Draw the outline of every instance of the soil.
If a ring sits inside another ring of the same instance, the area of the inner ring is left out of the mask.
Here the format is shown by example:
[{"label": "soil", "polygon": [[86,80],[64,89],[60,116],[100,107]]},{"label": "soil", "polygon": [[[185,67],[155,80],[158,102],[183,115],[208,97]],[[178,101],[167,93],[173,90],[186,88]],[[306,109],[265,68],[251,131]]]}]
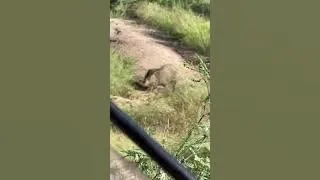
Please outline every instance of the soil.
[{"label": "soil", "polygon": [[114,49],[118,51],[122,54],[127,56],[132,57],[136,60],[135,73],[135,77],[137,80],[142,78],[145,74],[148,69],[154,68],[158,68],[165,64],[172,64],[176,65],[179,69],[179,73],[184,79],[188,77],[197,77],[200,75],[195,71],[190,69],[185,66],[185,62],[194,60],[195,53],[187,48],[180,46],[178,42],[171,39],[165,33],[151,28],[145,25],[137,24],[134,20],[114,19],[110,19],[110,46]]}]

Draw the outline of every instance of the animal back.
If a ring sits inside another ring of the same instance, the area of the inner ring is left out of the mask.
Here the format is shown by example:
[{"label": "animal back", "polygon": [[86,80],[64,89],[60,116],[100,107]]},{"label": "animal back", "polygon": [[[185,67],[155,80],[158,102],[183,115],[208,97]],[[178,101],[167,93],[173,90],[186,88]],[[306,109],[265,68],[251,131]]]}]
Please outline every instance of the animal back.
[{"label": "animal back", "polygon": [[176,81],[177,71],[173,65],[170,64],[162,66],[159,72],[159,83],[164,84],[168,84],[173,81]]}]

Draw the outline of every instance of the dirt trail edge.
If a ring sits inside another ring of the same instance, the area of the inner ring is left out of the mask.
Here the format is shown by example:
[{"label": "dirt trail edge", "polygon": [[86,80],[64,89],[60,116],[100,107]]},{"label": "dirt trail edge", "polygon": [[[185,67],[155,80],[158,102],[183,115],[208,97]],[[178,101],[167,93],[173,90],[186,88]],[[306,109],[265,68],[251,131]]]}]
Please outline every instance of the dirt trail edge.
[{"label": "dirt trail edge", "polygon": [[135,70],[135,78],[141,79],[149,68],[157,68],[165,64],[172,64],[176,65],[179,69],[179,75],[185,79],[189,77],[192,78],[199,78],[199,74],[197,72],[185,67],[184,62],[186,61],[186,57],[191,57],[195,54],[192,51],[182,50],[177,47],[177,43],[169,40],[164,33],[150,28],[144,25],[140,25],[135,22],[136,21],[120,19],[112,18],[114,19],[110,19],[110,46],[122,54],[128,56],[135,58],[137,60]]}]

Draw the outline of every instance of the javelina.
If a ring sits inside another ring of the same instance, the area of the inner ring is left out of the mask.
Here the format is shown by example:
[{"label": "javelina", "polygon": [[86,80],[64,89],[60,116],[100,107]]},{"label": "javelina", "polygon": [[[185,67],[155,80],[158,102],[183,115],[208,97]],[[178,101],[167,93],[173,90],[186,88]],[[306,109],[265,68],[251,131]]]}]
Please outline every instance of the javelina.
[{"label": "javelina", "polygon": [[147,72],[142,83],[142,86],[150,90],[153,90],[159,87],[159,86],[163,86],[165,88],[169,88],[171,85],[171,90],[174,91],[175,89],[177,78],[177,71],[173,65],[171,64],[167,64],[160,67],[161,68],[149,69]]}]

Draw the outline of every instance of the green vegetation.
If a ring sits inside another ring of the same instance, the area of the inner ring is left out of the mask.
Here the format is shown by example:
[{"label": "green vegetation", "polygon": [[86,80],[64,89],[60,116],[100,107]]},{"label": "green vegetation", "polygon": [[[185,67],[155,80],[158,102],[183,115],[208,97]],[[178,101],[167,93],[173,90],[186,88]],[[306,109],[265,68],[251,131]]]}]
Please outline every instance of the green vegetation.
[{"label": "green vegetation", "polygon": [[[168,94],[156,94],[148,93],[148,96],[143,95],[132,86],[134,59],[122,55],[112,50],[111,57],[111,97],[117,97],[117,103],[120,107],[137,121],[142,126],[172,154],[181,162],[187,166],[201,180],[206,180],[210,179],[210,125],[209,94],[210,96],[209,84],[210,76],[207,64],[203,58],[198,57],[197,69],[202,75],[204,82],[196,83],[182,82],[175,92]],[[172,37],[178,40],[185,45],[193,49],[202,56],[208,57],[210,44],[210,24],[208,19],[210,12],[209,8],[210,0],[119,0],[112,8],[111,17],[134,18],[139,21],[166,32]],[[120,138],[120,134],[114,126],[111,131],[111,137],[115,142],[118,150],[129,159],[135,161],[143,172],[152,179],[164,180],[171,179],[166,173],[162,171],[154,161],[140,149],[133,145],[130,139]]]},{"label": "green vegetation", "polygon": [[155,2],[159,4],[160,5],[168,7],[177,7],[188,10],[192,10],[195,13],[204,17],[209,18],[210,14],[210,0],[149,0],[149,2]]},{"label": "green vegetation", "polygon": [[196,15],[190,11],[185,10],[181,8],[175,7],[175,6],[169,9],[168,8],[164,8],[159,5],[155,3],[150,3],[144,2],[139,4],[136,11],[136,15],[141,19],[146,22],[158,28],[167,32],[172,36],[176,37],[183,43],[189,47],[193,48],[198,52],[205,55],[209,55],[210,39],[210,24],[209,20],[203,18]]},{"label": "green vegetation", "polygon": [[203,1],[186,1],[178,0],[174,1],[164,0],[156,0],[155,2],[139,1],[138,4],[132,3],[136,1],[119,1],[119,3],[113,7],[112,12],[113,16],[134,16],[145,23],[149,24],[156,28],[160,29],[166,32],[173,37],[177,39],[188,47],[192,48],[200,54],[209,57],[210,37],[210,23],[209,19],[200,16],[194,13],[191,9],[198,9],[198,11],[206,11],[201,6],[209,8],[209,2]]},{"label": "green vegetation", "polygon": [[111,71],[111,75],[110,73],[111,79],[110,86],[111,94],[115,96],[128,97],[130,96],[130,92],[132,92],[133,88],[131,85],[133,74],[133,61],[131,58],[122,56],[111,50],[111,61],[110,65]]},{"label": "green vegetation", "polygon": [[[194,13],[204,17],[209,18],[210,16],[210,0],[120,0],[115,4],[114,4],[112,8],[113,12],[124,12],[129,9],[127,8],[134,3],[137,3],[143,1],[155,3],[165,7],[176,7],[184,9],[193,11]],[[125,13],[121,14],[124,15]]]}]

